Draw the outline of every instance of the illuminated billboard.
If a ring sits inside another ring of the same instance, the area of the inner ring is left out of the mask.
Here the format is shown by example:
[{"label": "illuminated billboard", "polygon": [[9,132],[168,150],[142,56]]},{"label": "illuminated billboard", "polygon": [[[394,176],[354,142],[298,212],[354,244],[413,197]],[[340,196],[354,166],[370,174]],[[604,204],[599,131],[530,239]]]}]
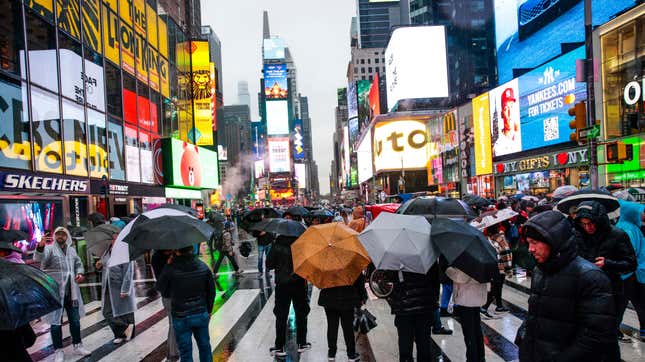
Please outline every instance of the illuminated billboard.
[{"label": "illuminated billboard", "polygon": [[264,59],[269,60],[279,60],[285,58],[285,44],[283,39],[276,37],[271,38],[263,40],[263,55]]},{"label": "illuminated billboard", "polygon": [[278,138],[268,138],[269,158],[269,168],[270,172],[274,173],[281,172],[290,172],[290,161],[289,142],[289,138],[283,137]]},{"label": "illuminated billboard", "polygon": [[364,125],[369,124],[371,117],[371,113],[369,97],[372,85],[372,81],[366,80],[357,80],[357,96],[359,128],[362,130]]},{"label": "illuminated billboard", "polygon": [[293,156],[294,160],[301,160],[305,158],[304,142],[303,131],[303,124],[301,119],[295,119],[294,122],[294,129],[292,135],[293,151]]},{"label": "illuminated billboard", "polygon": [[523,75],[519,79],[519,103],[522,139],[522,151],[563,143],[570,141],[571,130],[568,125],[572,118],[567,112],[576,103],[586,99],[586,87],[584,82],[576,82],[576,60],[585,58],[585,47],[581,47]]},{"label": "illuminated billboard", "polygon": [[362,123],[361,128],[363,128],[367,126],[375,116],[381,114],[380,107],[380,96],[379,81],[379,77],[378,73],[375,73],[373,81],[368,95],[369,109],[370,113],[366,123]]},{"label": "illuminated billboard", "polygon": [[347,125],[346,127],[343,127],[343,176],[345,185],[350,186],[350,152],[349,133]]},{"label": "illuminated billboard", "polygon": [[361,183],[366,181],[373,177],[372,147],[371,136],[371,129],[365,136],[362,141],[359,145],[357,149],[357,158],[358,178],[358,182]]},{"label": "illuminated billboard", "polygon": [[475,155],[475,172],[477,176],[482,175],[492,174],[491,136],[490,121],[490,107],[489,94],[485,93],[472,100]]},{"label": "illuminated billboard", "polygon": [[380,118],[374,126],[373,147],[373,153],[375,172],[378,173],[382,171],[392,171],[404,169],[409,170],[421,170],[426,168],[429,157],[428,152],[428,146],[429,137],[426,127],[427,118],[415,116],[409,116],[401,115],[393,119],[389,119],[385,117]]},{"label": "illuminated billboard", "polygon": [[265,173],[264,160],[257,160],[255,161],[254,162],[254,168],[255,174],[254,172],[255,178],[261,178],[265,176]]},{"label": "illuminated billboard", "polygon": [[194,125],[189,132],[188,136],[192,143],[199,145],[213,145],[213,99],[215,96],[215,81],[214,64],[210,62],[209,47],[208,41],[191,41],[192,59],[191,65],[192,69],[192,85]]},{"label": "illuminated billboard", "polygon": [[348,86],[346,93],[347,98],[348,120],[353,118],[358,117],[358,108],[357,89],[357,85],[355,81],[351,81]]},{"label": "illuminated billboard", "polygon": [[294,164],[294,170],[295,176],[297,180],[297,184],[299,189],[306,189],[307,185],[306,170],[306,165],[302,163],[298,163]]},{"label": "illuminated billboard", "polygon": [[265,102],[266,106],[267,134],[272,135],[289,135],[289,123],[288,100],[279,100],[277,101],[269,101]]},{"label": "illuminated billboard", "polygon": [[287,68],[286,64],[264,64],[264,73],[265,99],[286,99],[288,95]]},{"label": "illuminated billboard", "polygon": [[[584,0],[494,0],[496,46],[497,50],[498,77],[500,83],[508,81],[514,77],[513,70],[520,69],[533,68],[561,54],[562,45],[568,43],[585,42],[584,21]],[[592,0],[592,13],[594,26],[600,25],[608,21],[617,14],[634,6],[637,2],[633,0]]]},{"label": "illuminated billboard", "polygon": [[385,52],[388,109],[392,109],[399,100],[418,98],[439,98],[448,96],[448,81],[445,34],[444,26],[414,26],[394,29]]},{"label": "illuminated billboard", "polygon": [[167,185],[175,187],[180,187],[200,189],[210,189],[219,187],[219,177],[218,170],[217,153],[208,149],[187,143],[177,139],[169,138],[162,141],[163,154],[170,157],[164,157],[164,179]]},{"label": "illuminated billboard", "polygon": [[490,91],[489,94],[490,108],[489,106],[492,152],[492,156],[496,157],[522,151],[522,137],[520,119],[520,111],[518,99],[519,95],[518,79],[514,79]]}]

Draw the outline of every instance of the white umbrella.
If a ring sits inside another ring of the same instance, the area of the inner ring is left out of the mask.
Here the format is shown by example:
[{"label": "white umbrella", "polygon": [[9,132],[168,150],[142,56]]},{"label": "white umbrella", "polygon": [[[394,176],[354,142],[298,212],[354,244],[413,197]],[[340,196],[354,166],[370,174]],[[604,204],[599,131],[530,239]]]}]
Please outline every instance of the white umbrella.
[{"label": "white umbrella", "polygon": [[108,267],[130,262],[130,245],[122,240],[131,232],[133,226],[146,220],[157,218],[164,216],[182,216],[187,215],[185,212],[170,208],[160,207],[143,213],[135,218],[122,229],[117,238],[112,249],[112,252]]},{"label": "white umbrella", "polygon": [[519,214],[508,207],[503,209],[485,213],[471,222],[470,225],[480,230],[482,230],[494,225],[510,219]]},{"label": "white umbrella", "polygon": [[431,227],[426,218],[419,215],[410,215],[381,213],[358,237],[375,265],[376,269],[402,271],[426,274],[437,259],[439,254],[436,248],[430,241],[430,235]]}]

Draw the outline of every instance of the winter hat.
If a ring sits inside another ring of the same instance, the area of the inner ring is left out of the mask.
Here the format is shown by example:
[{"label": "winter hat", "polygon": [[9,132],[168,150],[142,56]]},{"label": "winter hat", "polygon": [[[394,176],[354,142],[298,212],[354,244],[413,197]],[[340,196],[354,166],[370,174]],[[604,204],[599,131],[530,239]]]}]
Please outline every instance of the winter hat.
[{"label": "winter hat", "polygon": [[530,218],[524,226],[523,236],[527,237],[547,243],[555,250],[559,250],[573,234],[573,229],[565,215],[557,211],[549,210],[538,214]]}]

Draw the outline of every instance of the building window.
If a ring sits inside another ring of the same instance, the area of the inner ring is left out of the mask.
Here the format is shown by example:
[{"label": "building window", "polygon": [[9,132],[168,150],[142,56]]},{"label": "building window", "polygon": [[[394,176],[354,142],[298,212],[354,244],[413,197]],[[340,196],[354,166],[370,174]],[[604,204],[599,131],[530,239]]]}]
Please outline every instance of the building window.
[{"label": "building window", "polygon": [[60,63],[61,91],[63,96],[79,103],[84,103],[85,95],[83,77],[83,69],[81,44],[62,32],[59,32],[59,49]]},{"label": "building window", "polygon": [[354,67],[354,73],[358,73],[358,68],[356,67]]},{"label": "building window", "polygon": [[368,73],[372,73],[373,71],[372,67],[368,67]]},{"label": "building window", "polygon": [[29,119],[27,116],[27,106],[26,91],[27,86],[26,82],[12,79],[5,79],[0,75],[0,104],[4,105],[0,110],[0,139],[9,152],[0,152],[0,164],[5,167],[24,169],[31,169],[31,149]]},{"label": "building window", "polygon": [[377,57],[375,60],[375,64],[379,64],[379,60]]},{"label": "building window", "polygon": [[108,174],[109,161],[108,152],[107,132],[106,127],[106,119],[104,114],[90,109],[88,109],[87,114],[89,163],[89,169],[90,177],[96,178],[100,178],[104,175]]},{"label": "building window", "polygon": [[382,67],[382,71],[385,72],[385,67]]},{"label": "building window", "polygon": [[87,166],[86,128],[84,110],[83,106],[64,98],[63,103],[63,131],[64,149],[66,174],[70,175],[88,177]]},{"label": "building window", "polygon": [[36,83],[53,92],[58,93],[58,72],[50,70],[58,70],[56,55],[56,44],[55,31],[54,27],[35,15],[28,11],[26,15],[27,31],[27,44],[29,51],[29,69],[32,83]]},{"label": "building window", "polygon": [[109,114],[113,114],[119,118],[123,118],[122,109],[122,96],[121,77],[121,73],[119,69],[111,64],[106,62],[105,66],[106,82],[105,81],[107,97],[107,110]]},{"label": "building window", "polygon": [[125,167],[124,144],[124,140],[123,127],[121,122],[113,117],[108,117],[108,138],[109,160],[109,171],[111,179],[121,180],[125,180]]},{"label": "building window", "polygon": [[365,69],[363,66],[361,69],[361,73],[365,74],[363,73],[365,73]]},{"label": "building window", "polygon": [[47,172],[62,173],[63,169],[61,146],[61,131],[59,104],[59,97],[55,94],[38,87],[32,86],[31,90],[34,154],[36,170]]},{"label": "building window", "polygon": [[17,76],[21,75],[20,65],[21,65],[20,55],[24,53],[23,26],[21,8],[21,2],[18,0],[5,1],[0,2],[0,12],[4,17],[0,24],[0,70],[11,73]]},{"label": "building window", "polygon": [[361,60],[361,64],[365,64],[365,59],[361,59],[360,62]]},{"label": "building window", "polygon": [[371,60],[369,57],[367,60],[367,64],[371,64]]}]

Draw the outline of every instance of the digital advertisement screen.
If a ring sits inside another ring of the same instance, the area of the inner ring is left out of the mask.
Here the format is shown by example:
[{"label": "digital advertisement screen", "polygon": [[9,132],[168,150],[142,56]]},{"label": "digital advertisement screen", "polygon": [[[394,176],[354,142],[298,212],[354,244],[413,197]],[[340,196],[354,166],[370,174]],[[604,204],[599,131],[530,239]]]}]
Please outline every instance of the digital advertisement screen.
[{"label": "digital advertisement screen", "polygon": [[301,119],[294,119],[294,128],[292,133],[292,137],[293,151],[292,150],[294,160],[301,160],[305,158],[304,142],[303,131],[303,124]]},{"label": "digital advertisement screen", "polygon": [[298,182],[298,188],[301,189],[306,189],[307,185],[306,171],[306,167],[305,164],[301,163],[296,163],[295,165],[294,163],[295,177],[297,178]]},{"label": "digital advertisement screen", "polygon": [[472,100],[473,117],[475,162],[475,172],[477,176],[491,174],[493,170],[492,164],[491,145],[490,115],[489,111],[490,107],[489,94],[485,93]]},{"label": "digital advertisement screen", "polygon": [[286,99],[288,95],[287,68],[286,64],[264,64],[264,74],[265,96],[266,99]]},{"label": "digital advertisement screen", "polygon": [[267,134],[272,135],[289,135],[289,123],[288,100],[279,100],[277,101],[266,101]]},{"label": "digital advertisement screen", "polygon": [[[561,54],[561,45],[567,43],[584,42],[584,0],[558,0],[554,1],[534,0],[494,0],[495,27],[499,83],[506,82],[514,77],[513,69],[533,68]],[[632,7],[638,2],[634,0],[592,0],[592,14],[594,26],[600,25],[608,21],[616,14]]]},{"label": "digital advertisement screen", "polygon": [[290,170],[289,138],[283,137],[279,138],[268,138],[269,156],[269,166],[270,172],[274,173],[281,172],[290,172]]},{"label": "digital advertisement screen", "polygon": [[355,144],[359,135],[360,135],[359,124],[359,119],[357,118],[353,118],[348,120],[348,130],[350,150],[351,152],[355,152],[357,145]]},{"label": "digital advertisement screen", "polygon": [[386,170],[417,169],[425,169],[428,161],[428,135],[426,132],[426,121],[415,119],[399,119],[397,120],[387,121],[376,123],[374,127],[374,137],[373,146],[375,171],[378,172]]},{"label": "digital advertisement screen", "polygon": [[373,172],[372,153],[371,130],[365,136],[362,141],[358,147],[357,152],[358,180],[360,184],[361,183],[366,181],[373,177]]},{"label": "digital advertisement screen", "polygon": [[[371,115],[370,102],[369,97],[372,84],[372,81],[366,80],[359,80],[357,83],[358,116],[359,124],[359,130],[362,130],[364,126],[368,124],[371,119]],[[351,144],[354,145],[354,143]]]},{"label": "digital advertisement screen", "polygon": [[261,178],[265,176],[264,160],[256,160],[258,161],[254,161],[254,164],[255,178]]},{"label": "digital advertisement screen", "polygon": [[350,152],[349,133],[348,126],[343,127],[343,173],[344,183],[349,186],[350,179],[349,181],[350,174]]},{"label": "digital advertisement screen", "polygon": [[209,46],[207,41],[192,41],[191,45],[193,48],[191,65],[192,69],[192,90],[193,98],[194,126],[190,131],[190,138],[196,145],[213,145],[213,123],[215,88],[215,81],[214,64],[210,62]]},{"label": "digital advertisement screen", "polygon": [[55,228],[63,224],[63,207],[61,199],[52,201],[48,200],[31,201],[21,200],[0,200],[0,220],[3,220],[2,228],[8,230],[19,230],[23,231],[29,235],[29,239],[14,244],[22,249],[23,251],[35,249],[36,245],[42,238],[47,233],[53,236],[53,232]]},{"label": "digital advertisement screen", "polygon": [[368,97],[370,112],[369,118],[366,123],[365,123],[360,127],[363,128],[367,127],[369,123],[375,116],[381,114],[380,107],[380,98],[379,81],[379,77],[378,73],[376,73],[369,92]]},{"label": "digital advertisement screen", "polygon": [[275,59],[285,59],[285,44],[283,39],[276,37],[272,38],[266,39],[263,40],[263,55],[264,59],[270,60]]},{"label": "digital advertisement screen", "polygon": [[358,117],[358,107],[357,90],[357,86],[356,82],[352,81],[353,82],[349,82],[348,87],[346,92],[347,98],[348,119]]},{"label": "digital advertisement screen", "polygon": [[518,99],[519,95],[518,80],[515,79],[507,83],[494,89],[489,92],[490,106],[490,123],[492,150],[492,156],[495,157],[522,151],[522,138],[520,122],[520,109]]},{"label": "digital advertisement screen", "polygon": [[217,152],[172,138],[162,140],[164,155],[170,155],[170,157],[164,157],[164,177],[166,184],[170,186],[200,189],[211,189],[219,187],[219,178],[217,156]]},{"label": "digital advertisement screen", "polygon": [[125,141],[125,147],[126,169],[127,181],[136,182],[141,182],[140,163],[140,157],[139,152],[137,128],[126,124],[124,127]]},{"label": "digital advertisement screen", "polygon": [[385,52],[388,109],[392,109],[399,100],[418,98],[440,98],[448,96],[448,81],[445,34],[444,26],[414,26],[397,28],[393,31]]}]

